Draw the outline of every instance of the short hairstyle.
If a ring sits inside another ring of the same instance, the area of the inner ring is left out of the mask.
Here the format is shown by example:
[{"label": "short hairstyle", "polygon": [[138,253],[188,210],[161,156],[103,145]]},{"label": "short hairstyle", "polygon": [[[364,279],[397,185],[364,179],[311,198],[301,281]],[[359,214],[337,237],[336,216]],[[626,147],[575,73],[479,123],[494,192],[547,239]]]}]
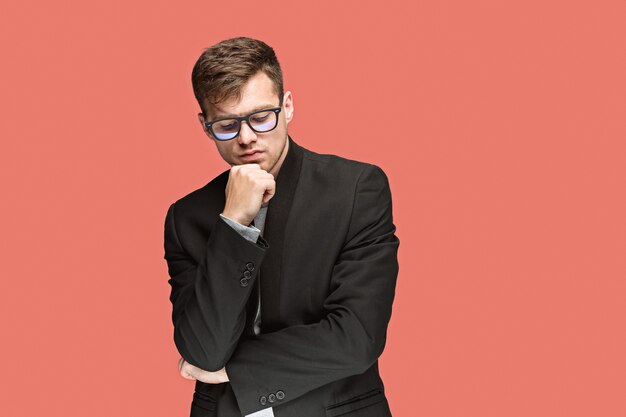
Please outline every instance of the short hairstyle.
[{"label": "short hairstyle", "polygon": [[259,71],[263,71],[273,82],[275,91],[282,103],[283,93],[283,78],[281,68],[273,48],[261,41],[245,37],[238,37],[224,40],[204,50],[194,65],[192,72],[192,82],[194,94],[202,110],[203,114],[207,114],[203,104],[205,99],[210,105],[215,105],[225,100],[233,97],[240,98],[243,85],[255,74]]}]

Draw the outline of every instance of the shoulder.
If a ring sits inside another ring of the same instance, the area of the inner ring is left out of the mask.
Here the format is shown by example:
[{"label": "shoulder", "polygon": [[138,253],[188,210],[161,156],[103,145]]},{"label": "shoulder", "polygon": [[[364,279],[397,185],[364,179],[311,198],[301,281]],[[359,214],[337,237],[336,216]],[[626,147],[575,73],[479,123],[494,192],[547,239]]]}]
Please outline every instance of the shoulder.
[{"label": "shoulder", "polygon": [[219,209],[223,206],[225,197],[224,196],[224,191],[228,180],[229,170],[225,170],[220,174],[203,186],[188,193],[180,197],[173,202],[170,206],[176,206],[176,211],[186,211],[201,207],[205,208],[213,206]]},{"label": "shoulder", "polygon": [[325,154],[319,153],[303,148],[303,169],[307,169],[316,172],[320,175],[332,176],[335,181],[345,181],[352,182],[367,181],[371,179],[376,179],[385,183],[388,183],[387,175],[381,167],[376,164],[369,162],[356,160],[334,154]]}]

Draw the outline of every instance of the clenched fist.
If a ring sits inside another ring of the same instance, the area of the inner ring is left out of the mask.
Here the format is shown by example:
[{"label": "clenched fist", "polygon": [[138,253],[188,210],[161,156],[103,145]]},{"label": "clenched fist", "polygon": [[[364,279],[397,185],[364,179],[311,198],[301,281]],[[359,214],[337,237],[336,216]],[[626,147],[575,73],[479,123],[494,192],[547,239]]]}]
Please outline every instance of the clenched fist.
[{"label": "clenched fist", "polygon": [[262,204],[270,200],[275,195],[275,180],[273,175],[262,169],[258,163],[245,164],[233,166],[230,170],[229,176],[225,191],[226,197],[226,203],[222,214],[248,227],[260,210]]},{"label": "clenched fist", "polygon": [[226,373],[225,367],[218,371],[212,372],[203,370],[195,366],[188,363],[181,357],[178,363],[179,372],[184,378],[192,380],[198,380],[205,383],[214,384],[223,383],[229,381],[228,377]]}]

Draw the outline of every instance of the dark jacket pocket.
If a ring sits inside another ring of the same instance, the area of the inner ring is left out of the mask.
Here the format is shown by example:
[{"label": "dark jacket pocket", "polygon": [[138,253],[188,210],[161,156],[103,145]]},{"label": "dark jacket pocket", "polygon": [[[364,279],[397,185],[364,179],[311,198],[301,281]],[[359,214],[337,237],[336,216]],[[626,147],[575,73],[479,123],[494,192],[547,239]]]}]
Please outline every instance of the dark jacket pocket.
[{"label": "dark jacket pocket", "polygon": [[326,408],[326,417],[334,417],[339,416],[376,404],[385,400],[384,392],[380,389],[375,389],[360,395],[330,406]]},{"label": "dark jacket pocket", "polygon": [[215,399],[208,395],[197,391],[194,391],[193,398],[191,408],[191,417],[205,417],[214,416],[216,408],[216,403]]}]

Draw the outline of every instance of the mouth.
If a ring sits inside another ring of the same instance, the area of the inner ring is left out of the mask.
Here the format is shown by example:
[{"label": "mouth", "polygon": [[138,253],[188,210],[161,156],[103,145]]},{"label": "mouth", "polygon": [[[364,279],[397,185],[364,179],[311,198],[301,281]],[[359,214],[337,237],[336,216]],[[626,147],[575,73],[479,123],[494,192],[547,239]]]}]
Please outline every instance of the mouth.
[{"label": "mouth", "polygon": [[254,152],[250,152],[243,154],[240,155],[240,158],[246,160],[252,160],[257,158],[261,156],[263,152],[261,151],[252,151]]}]

